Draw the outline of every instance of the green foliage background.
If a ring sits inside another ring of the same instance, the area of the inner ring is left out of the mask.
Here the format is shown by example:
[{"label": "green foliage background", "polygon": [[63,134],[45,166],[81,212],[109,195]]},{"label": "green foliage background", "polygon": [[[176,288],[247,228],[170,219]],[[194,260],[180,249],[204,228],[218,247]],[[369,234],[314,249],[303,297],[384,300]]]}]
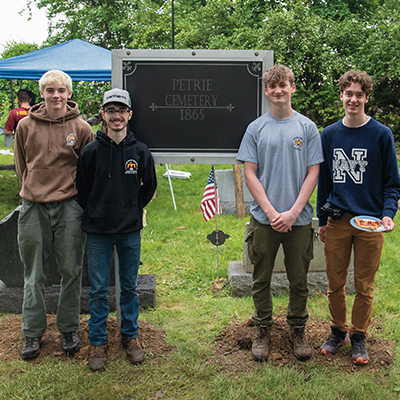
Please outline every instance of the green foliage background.
[{"label": "green foliage background", "polygon": [[[192,173],[190,181],[173,181],[178,212],[173,212],[168,184],[160,167],[157,172],[160,183],[156,199],[148,207],[148,224],[143,233],[143,266],[140,273],[154,273],[157,277],[157,308],[140,314],[142,319],[166,330],[166,342],[178,348],[175,353],[133,368],[125,359],[113,360],[104,374],[91,374],[88,369],[73,360],[61,363],[50,357],[40,364],[17,361],[0,363],[0,398],[25,399],[146,399],[150,398],[221,399],[365,399],[400,398],[399,339],[399,300],[400,274],[397,230],[386,237],[381,266],[377,274],[373,315],[379,320],[383,329],[372,333],[395,342],[395,360],[390,368],[375,371],[345,372],[334,364],[328,369],[313,361],[305,365],[304,370],[266,366],[255,371],[236,376],[226,375],[222,367],[205,361],[213,352],[211,345],[217,335],[232,321],[242,321],[250,316],[253,309],[251,298],[238,299],[230,297],[227,289],[215,296],[209,292],[210,282],[216,278],[215,250],[205,238],[214,228],[202,220],[199,205],[210,167],[206,165],[177,166]],[[368,113],[392,128],[396,138],[400,139],[400,30],[399,25],[400,1],[393,0],[175,0],[175,48],[212,49],[269,49],[275,51],[275,62],[283,63],[295,70],[297,90],[293,98],[294,107],[315,121],[320,129],[343,116],[338,96],[337,79],[349,68],[366,70],[375,80],[374,92],[368,104]],[[171,48],[171,0],[27,0],[28,6],[34,4],[46,10],[50,22],[48,39],[41,47],[54,45],[76,37],[106,48]],[[223,215],[219,220],[219,228],[231,235],[220,251],[220,276],[226,276],[228,261],[240,259],[245,220],[239,220],[234,216]],[[109,83],[75,82],[74,97],[82,113],[90,115],[97,113],[103,92],[110,87]],[[1,172],[2,187],[0,216],[6,216],[18,203],[18,183],[13,171]],[[5,120],[12,106],[10,81],[0,80],[0,126],[4,126]],[[308,303],[311,315],[328,320],[329,312],[325,298],[312,296]],[[0,58],[7,58],[38,49],[34,44],[10,42]],[[14,97],[19,87],[29,87],[40,99],[36,81],[18,81],[13,83]],[[274,299],[275,313],[284,313],[287,305],[287,295]],[[350,307],[354,296],[349,296]]]},{"label": "green foliage background", "polygon": [[[400,140],[400,77],[400,2],[396,0],[229,0],[175,0],[174,5],[174,48],[229,49],[267,49],[275,51],[275,62],[286,64],[294,70],[297,81],[297,91],[293,99],[294,107],[315,121],[321,129],[342,116],[342,109],[339,101],[337,83],[338,77],[350,68],[365,70],[373,77],[375,84],[373,94],[368,104],[368,113],[392,128],[396,139]],[[171,0],[28,0],[28,8],[33,4],[46,10],[49,21],[49,36],[44,46],[54,45],[77,37],[108,49],[129,48],[171,48]],[[105,86],[100,83],[79,82],[74,85],[74,98],[83,114],[91,115],[97,112]],[[8,82],[0,80],[1,123],[11,107]],[[31,45],[26,43],[9,43],[1,57],[5,58],[31,51]],[[26,82],[18,82],[15,91],[21,86],[33,84]]]}]

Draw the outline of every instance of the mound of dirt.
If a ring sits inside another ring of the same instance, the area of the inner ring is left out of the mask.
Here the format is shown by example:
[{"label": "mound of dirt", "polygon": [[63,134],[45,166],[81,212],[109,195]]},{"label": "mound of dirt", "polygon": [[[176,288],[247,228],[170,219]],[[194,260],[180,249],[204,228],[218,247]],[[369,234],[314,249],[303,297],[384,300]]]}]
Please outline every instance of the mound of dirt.
[{"label": "mound of dirt", "polygon": [[[391,366],[394,354],[394,344],[385,339],[370,335],[367,339],[367,346],[371,360],[369,364],[362,366],[355,366],[351,359],[351,344],[341,347],[336,355],[327,357],[320,354],[319,347],[326,339],[330,333],[330,323],[312,316],[306,326],[306,335],[312,349],[311,359],[305,362],[298,361],[292,352],[292,347],[288,339],[289,329],[285,315],[274,316],[275,323],[271,331],[270,356],[266,363],[258,363],[253,361],[251,357],[251,348],[255,335],[256,328],[253,324],[251,319],[241,322],[233,322],[222,332],[217,336],[212,344],[213,353],[206,361],[219,366],[228,374],[245,374],[264,365],[285,366],[293,366],[303,370],[307,363],[313,363],[317,365],[326,366],[336,365],[344,371],[353,372],[367,369],[375,372],[379,372]],[[23,337],[21,331],[21,315],[4,315],[0,328],[0,360],[21,360],[20,354],[23,344]],[[138,338],[146,353],[146,358],[153,358],[176,350],[173,346],[164,343],[165,330],[153,326],[147,322],[141,320]],[[48,315],[48,327],[43,337],[44,341],[40,355],[35,359],[28,362],[41,363],[46,356],[51,356],[60,360],[67,360],[68,358],[62,349],[62,340],[57,328],[55,315]],[[121,343],[119,329],[115,318],[109,318],[107,328],[109,336],[108,356],[109,360],[118,360],[125,355],[125,351]],[[88,364],[89,349],[87,320],[81,318],[81,325],[78,333],[81,339],[82,347],[73,357],[84,365]],[[373,330],[379,329],[379,323],[375,320],[372,325]]]},{"label": "mound of dirt", "polygon": [[355,372],[366,369],[378,372],[392,364],[394,352],[394,344],[370,334],[367,338],[367,347],[370,357],[370,363],[364,366],[357,366],[352,363],[351,356],[351,345],[348,344],[340,348],[334,356],[324,356],[319,351],[320,346],[330,334],[330,322],[313,317],[308,322],[306,328],[306,336],[312,350],[311,359],[305,362],[300,361],[293,355],[291,343],[289,341],[289,328],[284,315],[273,316],[275,323],[271,329],[270,355],[266,363],[257,363],[251,359],[251,348],[255,335],[256,329],[251,319],[238,323],[233,323],[220,334],[216,338],[215,344],[218,350],[218,354],[211,357],[213,362],[220,364],[230,374],[245,373],[263,365],[288,366],[293,366],[303,369],[306,363],[314,363],[324,366],[335,365],[348,372]]},{"label": "mound of dirt", "polygon": [[[4,315],[3,320],[0,326],[1,333],[0,338],[0,360],[21,360],[20,353],[24,342],[21,330],[22,319],[20,315]],[[145,351],[147,358],[156,356],[174,351],[173,346],[165,345],[164,340],[165,330],[157,328],[146,322],[140,320],[140,326],[138,339]],[[57,328],[55,315],[47,315],[48,324],[47,329],[43,337],[43,343],[40,355],[35,359],[28,362],[41,363],[43,358],[49,355],[60,360],[67,360],[67,356],[62,348],[62,338]],[[107,353],[109,360],[117,359],[125,355],[125,350],[121,344],[120,331],[115,318],[108,318],[107,325],[107,329],[109,336],[109,341]],[[82,362],[82,364],[87,365],[90,348],[88,337],[89,331],[87,321],[81,318],[81,324],[78,333],[81,340],[81,349],[71,357]]]}]

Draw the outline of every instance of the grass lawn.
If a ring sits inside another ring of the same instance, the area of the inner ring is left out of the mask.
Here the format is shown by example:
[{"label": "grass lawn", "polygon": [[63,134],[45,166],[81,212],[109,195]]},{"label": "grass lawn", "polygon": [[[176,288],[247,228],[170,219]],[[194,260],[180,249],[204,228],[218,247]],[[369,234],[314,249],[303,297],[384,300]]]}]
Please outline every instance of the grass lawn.
[{"label": "grass lawn", "polygon": [[[400,349],[400,254],[399,249],[400,229],[386,235],[381,265],[377,275],[373,316],[380,328],[372,333],[378,337],[387,339],[395,344],[394,362],[388,367],[372,369],[358,367],[348,370],[334,364],[328,368],[315,362],[304,363],[302,367],[269,365],[232,375],[227,373],[223,366],[209,361],[215,351],[212,345],[216,336],[232,322],[246,321],[253,312],[252,298],[232,298],[228,288],[216,294],[210,293],[210,286],[217,277],[216,248],[206,238],[215,228],[215,219],[205,223],[200,210],[200,203],[210,169],[210,165],[173,165],[173,169],[192,172],[190,180],[173,179],[173,183],[177,212],[173,207],[168,181],[163,175],[166,166],[159,166],[157,170],[159,185],[156,198],[147,208],[147,226],[143,229],[141,274],[155,274],[157,285],[157,304],[155,309],[145,311],[140,314],[140,319],[166,331],[165,341],[176,348],[175,352],[149,360],[138,366],[133,366],[124,359],[119,362],[110,361],[104,373],[92,373],[87,366],[72,359],[61,362],[50,355],[40,363],[19,361],[0,361],[0,399],[102,399],[267,399],[322,399],[326,400],[343,399],[353,400],[392,399],[400,398],[400,363],[398,357]],[[228,262],[241,260],[245,220],[240,220],[231,215],[220,215],[217,226],[231,237],[219,248],[219,269],[221,277],[227,277]],[[312,296],[308,304],[310,316],[330,320],[326,297]],[[18,186],[15,177],[1,177],[0,182],[0,193],[7,180],[14,182],[11,186],[11,198],[0,202],[12,203],[10,209],[14,207],[14,192]],[[285,314],[288,298],[283,295],[274,299],[274,314]],[[6,216],[7,210],[1,211],[0,218]],[[394,220],[400,228],[400,216]],[[232,168],[229,164],[215,169]],[[350,305],[355,296],[349,296]]]}]

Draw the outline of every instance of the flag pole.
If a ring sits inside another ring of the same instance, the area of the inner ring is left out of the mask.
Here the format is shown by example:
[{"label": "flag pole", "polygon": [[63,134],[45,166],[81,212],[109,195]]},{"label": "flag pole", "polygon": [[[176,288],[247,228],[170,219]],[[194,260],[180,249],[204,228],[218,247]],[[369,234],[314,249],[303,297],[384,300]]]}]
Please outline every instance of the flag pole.
[{"label": "flag pole", "polygon": [[[218,221],[218,217],[219,203],[219,198],[217,194],[217,183],[215,171],[215,165],[213,164],[212,166],[214,178],[214,196],[216,204],[215,205],[216,209],[215,213],[216,229],[216,242],[219,243]],[[217,254],[217,278],[219,281],[219,247],[217,244],[216,248]]]}]

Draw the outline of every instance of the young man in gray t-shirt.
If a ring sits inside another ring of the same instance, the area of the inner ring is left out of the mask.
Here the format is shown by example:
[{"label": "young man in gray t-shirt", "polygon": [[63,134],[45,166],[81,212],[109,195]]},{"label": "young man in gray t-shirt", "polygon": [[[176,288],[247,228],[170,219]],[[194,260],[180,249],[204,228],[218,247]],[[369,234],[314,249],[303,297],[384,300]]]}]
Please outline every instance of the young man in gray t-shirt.
[{"label": "young man in gray t-shirt", "polygon": [[307,274],[310,261],[313,256],[313,232],[311,225],[314,210],[308,201],[318,181],[319,165],[323,160],[320,137],[317,127],[311,120],[295,111],[291,105],[291,96],[295,92],[294,73],[285,65],[276,65],[265,72],[263,78],[266,94],[271,103],[270,111],[249,124],[244,136],[236,159],[244,163],[244,171],[246,184],[254,199],[251,209],[250,231],[246,239],[248,243],[249,255],[254,267],[252,293],[255,309],[252,319],[258,330],[252,348],[252,358],[258,362],[268,359],[270,330],[273,323],[270,284],[277,251],[282,242],[285,258],[285,266],[290,286],[290,296],[287,315],[287,321],[290,326],[289,339],[293,344],[294,355],[301,360],[308,360],[311,355],[311,350],[307,342],[304,330],[308,317],[306,305],[308,295]]}]

